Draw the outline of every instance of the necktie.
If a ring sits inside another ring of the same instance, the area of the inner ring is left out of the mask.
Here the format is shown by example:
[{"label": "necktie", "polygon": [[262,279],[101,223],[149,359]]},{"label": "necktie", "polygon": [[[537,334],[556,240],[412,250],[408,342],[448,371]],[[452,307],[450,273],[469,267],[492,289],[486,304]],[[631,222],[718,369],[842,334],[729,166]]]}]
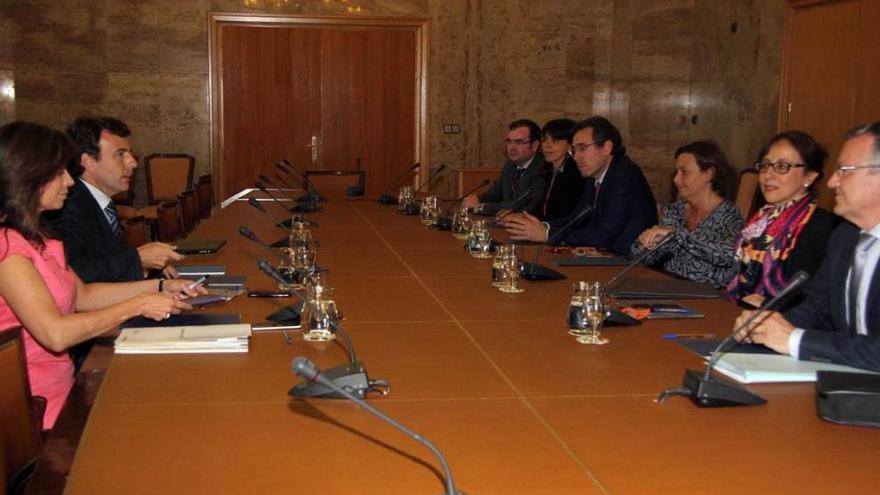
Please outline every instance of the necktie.
[{"label": "necktie", "polygon": [[513,181],[513,185],[512,190],[515,195],[517,192],[519,182],[527,169],[523,168],[524,169],[517,169],[514,174]]},{"label": "necktie", "polygon": [[867,233],[861,233],[855,251],[850,279],[849,294],[849,322],[851,327],[861,334],[867,334],[866,328],[860,328],[858,315],[862,314],[863,310],[861,302],[859,298],[859,291],[864,273],[864,268],[867,258],[868,252],[878,239]]},{"label": "necktie", "polygon": [[595,187],[594,206],[598,203],[598,198],[601,186],[601,182],[597,181],[596,180]]},{"label": "necktie", "polygon": [[557,170],[552,173],[550,182],[547,188],[547,192],[545,196],[545,199],[543,207],[543,213],[545,218],[547,217],[548,207],[549,200],[551,195],[556,178],[560,171]]},{"label": "necktie", "polygon": [[121,231],[117,213],[114,205],[112,201],[105,207],[104,211],[111,229],[113,233],[115,238],[119,239]]}]

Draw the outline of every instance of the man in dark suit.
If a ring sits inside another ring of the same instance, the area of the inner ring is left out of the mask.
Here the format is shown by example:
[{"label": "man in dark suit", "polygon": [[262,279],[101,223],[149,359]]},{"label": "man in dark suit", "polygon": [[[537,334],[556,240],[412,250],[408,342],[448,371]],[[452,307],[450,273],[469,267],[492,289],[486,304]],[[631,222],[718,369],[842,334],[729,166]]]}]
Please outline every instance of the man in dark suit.
[{"label": "man in dark suit", "polygon": [[84,282],[117,282],[143,279],[148,269],[166,269],[170,260],[179,260],[184,257],[174,251],[174,246],[165,243],[151,242],[137,248],[125,247],[118,218],[111,196],[128,190],[137,163],[128,138],[130,131],[126,124],[115,118],[91,118],[79,117],[68,129],[68,134],[76,148],[76,154],[68,169],[72,177],[77,178],[69,193],[63,209],[49,217],[50,225],[56,236],[63,241],[68,263]]},{"label": "man in dark suit", "polygon": [[[525,214],[506,217],[503,222],[512,239],[578,246],[587,246],[609,249],[621,253],[628,253],[633,242],[642,231],[657,223],[657,208],[653,194],[641,170],[626,154],[619,131],[606,118],[595,116],[576,124],[573,140],[574,159],[581,174],[587,180],[580,201],[570,216],[543,223],[533,216]],[[593,209],[564,233],[561,229],[589,207]]]},{"label": "man in dark suit", "polygon": [[[486,192],[480,195],[468,195],[463,201],[463,205],[485,215],[496,215],[499,211],[514,208],[520,211],[528,211],[536,214],[542,205],[546,183],[544,157],[538,151],[541,140],[541,130],[535,122],[527,119],[520,119],[509,124],[505,142],[508,161],[504,166],[500,176]],[[515,204],[517,199],[527,195],[519,204]]]},{"label": "man in dark suit", "polygon": [[[835,191],[834,212],[850,222],[841,224],[833,233],[826,256],[815,277],[806,286],[803,301],[783,314],[771,312],[756,325],[738,334],[737,339],[763,344],[783,354],[789,354],[798,359],[831,362],[880,371],[880,242],[880,132],[880,121],[851,130],[841,150],[836,171],[828,180],[828,186]],[[746,310],[737,320],[737,326],[752,313]]]}]

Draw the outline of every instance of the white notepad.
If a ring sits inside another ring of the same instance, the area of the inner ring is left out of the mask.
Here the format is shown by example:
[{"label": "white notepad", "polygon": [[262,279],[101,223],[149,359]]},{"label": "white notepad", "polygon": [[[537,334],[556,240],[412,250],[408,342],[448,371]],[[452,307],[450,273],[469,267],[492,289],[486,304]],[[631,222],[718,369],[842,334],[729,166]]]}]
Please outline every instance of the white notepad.
[{"label": "white notepad", "polygon": [[868,371],[843,365],[799,360],[783,355],[740,353],[729,353],[722,356],[713,368],[717,371],[742,383],[804,382],[816,382],[816,371],[825,370],[864,373]]},{"label": "white notepad", "polygon": [[190,353],[242,353],[247,352],[251,328],[251,324],[227,324],[223,325],[205,325],[141,328],[124,328],[114,343],[115,353],[122,354],[167,354]]}]

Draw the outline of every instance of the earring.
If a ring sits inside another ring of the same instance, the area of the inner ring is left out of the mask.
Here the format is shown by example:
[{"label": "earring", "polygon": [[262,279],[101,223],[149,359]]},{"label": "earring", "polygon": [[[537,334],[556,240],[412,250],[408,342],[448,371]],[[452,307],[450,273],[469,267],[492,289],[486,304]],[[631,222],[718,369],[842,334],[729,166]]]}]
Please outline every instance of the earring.
[{"label": "earring", "polygon": [[811,183],[805,183],[804,186],[805,189],[809,188],[810,184]]}]

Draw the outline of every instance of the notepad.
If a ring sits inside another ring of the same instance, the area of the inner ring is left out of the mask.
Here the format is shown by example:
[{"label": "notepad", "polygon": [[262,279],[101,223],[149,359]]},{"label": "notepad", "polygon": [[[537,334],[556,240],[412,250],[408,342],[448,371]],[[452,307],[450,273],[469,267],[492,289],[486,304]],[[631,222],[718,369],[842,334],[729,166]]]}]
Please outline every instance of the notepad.
[{"label": "notepad", "polygon": [[182,254],[212,254],[218,252],[226,243],[226,239],[220,240],[185,240],[177,243],[175,251]]},{"label": "notepad", "polygon": [[184,326],[151,328],[124,328],[114,343],[115,353],[120,354],[179,354],[202,353],[244,353],[248,351],[248,344],[251,333],[251,324],[233,324],[227,325]]},{"label": "notepad", "polygon": [[724,354],[717,362],[714,367],[716,371],[742,383],[804,382],[816,382],[816,372],[824,370],[863,373],[867,371],[848,366],[836,364],[797,360],[789,356],[745,353]]},{"label": "notepad", "polygon": [[175,268],[182,278],[191,278],[195,279],[204,275],[225,275],[226,271],[225,265],[180,265],[175,267]]}]

